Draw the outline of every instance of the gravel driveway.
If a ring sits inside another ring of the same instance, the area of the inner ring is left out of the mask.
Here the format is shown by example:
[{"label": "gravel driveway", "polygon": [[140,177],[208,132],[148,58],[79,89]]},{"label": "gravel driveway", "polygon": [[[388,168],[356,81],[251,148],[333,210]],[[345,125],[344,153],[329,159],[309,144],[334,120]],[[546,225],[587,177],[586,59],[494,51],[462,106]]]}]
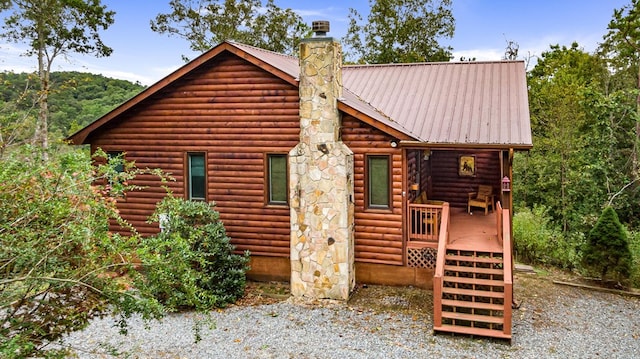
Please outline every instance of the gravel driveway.
[{"label": "gravel driveway", "polygon": [[[516,299],[522,303],[520,309],[514,311],[512,344],[494,340],[445,335],[432,336],[431,302],[420,308],[413,308],[417,290],[426,298],[430,298],[432,292],[415,289],[406,290],[372,286],[359,290],[357,296],[369,300],[351,300],[348,305],[332,303],[310,306],[289,300],[273,301],[269,304],[241,305],[213,312],[207,317],[190,313],[169,315],[160,322],[152,322],[147,330],[139,319],[131,321],[128,336],[120,336],[109,318],[94,321],[85,331],[73,334],[65,340],[65,345],[71,346],[81,358],[402,358],[640,358],[640,299],[552,284],[549,279],[530,275],[519,275],[516,279]],[[199,320],[201,340],[194,344],[194,325]]]}]

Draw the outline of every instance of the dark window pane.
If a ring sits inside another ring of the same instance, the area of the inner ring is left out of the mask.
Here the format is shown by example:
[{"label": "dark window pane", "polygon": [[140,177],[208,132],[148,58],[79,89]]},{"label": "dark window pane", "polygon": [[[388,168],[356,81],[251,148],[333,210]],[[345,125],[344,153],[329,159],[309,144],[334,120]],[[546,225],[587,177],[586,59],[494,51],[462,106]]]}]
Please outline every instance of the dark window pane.
[{"label": "dark window pane", "polygon": [[117,163],[113,166],[116,172],[120,173],[124,171],[124,162],[123,164],[124,159],[123,152],[119,151],[109,151],[111,152],[107,152],[108,159],[109,161],[113,160],[118,159]]},{"label": "dark window pane", "polygon": [[389,208],[389,195],[390,191],[389,186],[389,158],[386,156],[370,156],[368,159],[368,173],[369,207],[380,207]]},{"label": "dark window pane", "polygon": [[268,160],[268,167],[269,203],[280,204],[286,204],[288,199],[287,186],[287,159],[286,155],[269,155]]},{"label": "dark window pane", "polygon": [[205,200],[205,190],[206,186],[205,179],[205,158],[204,154],[189,154],[189,191],[190,199],[194,199]]}]

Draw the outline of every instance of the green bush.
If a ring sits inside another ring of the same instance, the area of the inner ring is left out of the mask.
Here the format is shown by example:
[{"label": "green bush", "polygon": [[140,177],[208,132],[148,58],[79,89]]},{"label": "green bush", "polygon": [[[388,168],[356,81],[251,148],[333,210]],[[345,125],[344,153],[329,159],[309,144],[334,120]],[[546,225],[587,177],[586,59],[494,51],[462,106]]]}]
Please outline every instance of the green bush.
[{"label": "green bush", "polygon": [[248,252],[241,256],[233,253],[234,248],[231,244],[217,211],[213,210],[212,205],[204,202],[188,201],[168,195],[158,206],[150,221],[160,222],[164,230],[158,235],[143,239],[138,254],[144,265],[145,285],[169,310],[178,310],[188,308],[203,310],[224,306],[235,301],[244,294],[248,256]]},{"label": "green bush", "polygon": [[116,220],[123,223],[115,206],[117,191],[96,184],[105,181],[125,191],[127,186],[115,185],[140,172],[123,173],[120,178],[108,177],[109,166],[93,167],[86,152],[78,150],[49,153],[49,161],[44,162],[40,153],[28,147],[14,149],[0,160],[0,358],[18,358],[56,354],[46,349],[48,344],[70,332],[84,328],[92,318],[108,313],[120,314],[121,322],[133,312],[142,313],[146,318],[162,315],[161,306],[153,298],[129,287],[127,283],[113,278],[114,273],[133,278],[137,274],[127,259],[129,254],[134,252],[138,238],[134,236],[125,238],[108,232],[109,220]]},{"label": "green bush", "polygon": [[536,206],[532,209],[525,207],[520,209],[514,214],[513,223],[514,249],[518,260],[528,263],[536,263],[557,266],[561,268],[574,269],[579,262],[579,254],[577,249],[582,240],[580,236],[573,238],[569,238],[563,235],[559,229],[553,225],[551,218],[548,214],[548,209],[544,206]]},{"label": "green bush", "polygon": [[597,275],[603,280],[613,279],[621,283],[627,282],[631,274],[632,258],[627,233],[622,224],[621,224],[615,211],[612,207],[606,207],[595,225],[587,235],[585,244],[582,249],[583,251],[583,262],[585,269],[589,270]]},{"label": "green bush", "polygon": [[631,269],[630,282],[631,286],[636,288],[640,288],[640,231],[634,231],[629,233],[629,247],[631,252],[632,258],[632,264]]}]

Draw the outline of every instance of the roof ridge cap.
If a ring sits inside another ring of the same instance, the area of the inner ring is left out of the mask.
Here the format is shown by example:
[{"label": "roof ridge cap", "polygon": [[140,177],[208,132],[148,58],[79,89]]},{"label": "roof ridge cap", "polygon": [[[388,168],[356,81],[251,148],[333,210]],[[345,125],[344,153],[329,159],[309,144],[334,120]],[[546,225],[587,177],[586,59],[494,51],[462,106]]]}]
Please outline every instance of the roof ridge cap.
[{"label": "roof ridge cap", "polygon": [[278,52],[269,50],[255,46],[246,44],[239,42],[231,40],[226,40],[226,42],[234,46],[239,47],[246,47],[257,50],[261,52],[267,53],[280,56],[281,57],[296,60],[298,60],[298,58],[294,56],[285,54]]}]

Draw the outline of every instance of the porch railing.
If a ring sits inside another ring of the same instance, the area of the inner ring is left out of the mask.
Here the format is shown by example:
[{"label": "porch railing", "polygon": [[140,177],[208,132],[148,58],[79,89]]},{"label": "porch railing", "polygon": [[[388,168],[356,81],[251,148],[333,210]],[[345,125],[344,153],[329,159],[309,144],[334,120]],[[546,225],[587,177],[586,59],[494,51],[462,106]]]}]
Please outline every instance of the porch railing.
[{"label": "porch railing", "polygon": [[408,238],[405,253],[405,261],[409,267],[435,269],[437,255],[438,237],[441,230],[445,212],[448,212],[448,203],[440,201],[431,201],[427,203],[409,203],[408,208]]},{"label": "porch railing", "polygon": [[500,222],[498,228],[498,238],[503,246],[504,285],[504,303],[503,316],[504,320],[503,333],[506,335],[511,336],[512,328],[512,314],[513,292],[513,272],[512,249],[510,214],[509,209],[503,209],[498,201],[497,211]]},{"label": "porch railing", "polygon": [[434,310],[434,327],[442,326],[442,292],[444,280],[444,269],[446,249],[449,239],[450,212],[448,203],[445,203],[443,210],[443,216],[439,234],[436,265],[433,282],[434,294],[433,298],[434,302],[434,308],[441,308]]},{"label": "porch railing", "polygon": [[421,204],[409,203],[408,218],[409,233],[408,242],[431,242],[435,245],[438,241],[439,233],[443,217],[443,208],[446,203],[447,207],[449,203],[443,202],[435,202],[428,204]]}]

